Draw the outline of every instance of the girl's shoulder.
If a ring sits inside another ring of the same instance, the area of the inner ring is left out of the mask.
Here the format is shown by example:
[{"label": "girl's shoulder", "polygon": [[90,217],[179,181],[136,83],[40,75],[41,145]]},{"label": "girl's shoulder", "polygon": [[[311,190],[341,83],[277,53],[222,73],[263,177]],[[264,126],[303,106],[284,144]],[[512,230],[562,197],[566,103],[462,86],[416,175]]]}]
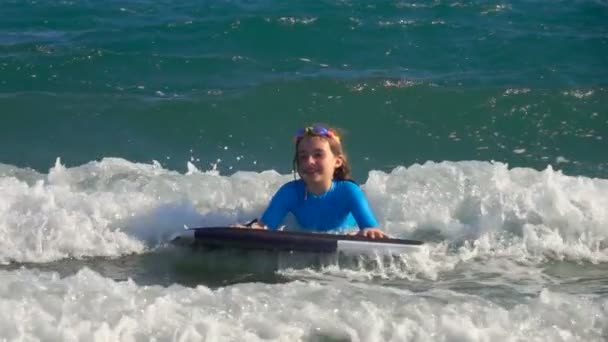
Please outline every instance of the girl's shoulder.
[{"label": "girl's shoulder", "polygon": [[297,201],[298,197],[301,196],[300,194],[304,192],[303,184],[298,180],[294,180],[283,184],[276,192],[273,197],[273,201],[278,201],[286,203],[290,205],[294,203],[293,201]]},{"label": "girl's shoulder", "polygon": [[300,179],[296,179],[298,180],[293,180],[283,184],[280,188],[279,190],[282,191],[297,191],[303,189],[304,189],[304,182]]},{"label": "girl's shoulder", "polygon": [[360,187],[358,183],[353,180],[334,180],[334,182],[336,189],[339,189],[347,191],[360,191]]}]

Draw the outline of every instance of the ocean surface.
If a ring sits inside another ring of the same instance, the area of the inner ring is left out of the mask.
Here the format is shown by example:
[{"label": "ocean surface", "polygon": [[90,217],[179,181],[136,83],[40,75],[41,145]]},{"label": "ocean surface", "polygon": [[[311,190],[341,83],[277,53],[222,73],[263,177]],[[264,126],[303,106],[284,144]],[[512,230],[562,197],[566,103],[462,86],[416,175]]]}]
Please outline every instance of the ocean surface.
[{"label": "ocean surface", "polygon": [[[608,334],[608,2],[603,0],[555,1],[333,1],[3,0],[0,4],[0,341],[607,341]],[[293,136],[297,127],[320,121],[341,128],[350,163],[383,229],[392,236],[426,241],[419,252],[392,257],[351,257],[287,253],[198,250],[171,245],[170,238],[185,227],[230,224],[257,218],[280,185],[292,179]]]}]

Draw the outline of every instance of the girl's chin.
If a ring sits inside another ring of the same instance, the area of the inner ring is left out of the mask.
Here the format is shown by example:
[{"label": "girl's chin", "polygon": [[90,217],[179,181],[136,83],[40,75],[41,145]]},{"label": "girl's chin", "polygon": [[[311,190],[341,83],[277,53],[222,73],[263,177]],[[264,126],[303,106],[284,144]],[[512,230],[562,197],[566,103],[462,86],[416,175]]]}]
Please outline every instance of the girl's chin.
[{"label": "girl's chin", "polygon": [[300,176],[303,178],[314,178],[319,176],[321,174],[314,172],[307,173],[301,172],[300,171]]},{"label": "girl's chin", "polygon": [[306,181],[306,182],[315,183],[325,183],[326,180],[325,179],[321,174],[304,174],[306,175],[302,175],[302,179]]},{"label": "girl's chin", "polygon": [[305,174],[301,176],[303,177],[302,178],[307,181],[317,181],[321,178],[317,175]]}]

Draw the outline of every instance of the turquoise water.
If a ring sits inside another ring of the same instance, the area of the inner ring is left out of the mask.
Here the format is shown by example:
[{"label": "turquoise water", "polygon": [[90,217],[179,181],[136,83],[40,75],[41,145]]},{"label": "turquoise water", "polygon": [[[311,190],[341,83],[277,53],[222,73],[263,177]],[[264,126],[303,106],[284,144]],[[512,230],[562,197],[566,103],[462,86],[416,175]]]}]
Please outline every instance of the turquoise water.
[{"label": "turquoise water", "polygon": [[[608,217],[608,24],[607,1],[299,1],[39,1],[3,1],[0,6],[0,280],[0,340],[205,340],[374,341],[499,340],[602,341],[608,336]],[[229,224],[259,216],[277,187],[291,179],[292,137],[298,126],[321,121],[342,128],[350,162],[383,228],[393,236],[427,240],[424,251],[388,260],[347,260],[298,255],[202,253],[168,246],[169,237],[186,226]]]},{"label": "turquoise water", "polygon": [[543,169],[550,164],[571,174],[606,177],[607,90],[608,68],[608,10],[603,2],[581,1],[574,4],[546,2],[411,2],[383,1],[372,5],[346,1],[287,4],[279,2],[174,3],[170,1],[104,2],[6,1],[0,16],[0,89],[3,112],[0,151],[3,162],[47,171],[58,156],[70,166],[110,156],[145,162],[155,160],[172,169],[182,169],[191,157],[202,170],[221,159],[220,170],[236,169],[289,171],[291,151],[288,143],[297,126],[318,120],[346,129],[349,152],[358,176],[363,179],[371,169],[385,169],[430,160],[497,160],[513,165]]}]

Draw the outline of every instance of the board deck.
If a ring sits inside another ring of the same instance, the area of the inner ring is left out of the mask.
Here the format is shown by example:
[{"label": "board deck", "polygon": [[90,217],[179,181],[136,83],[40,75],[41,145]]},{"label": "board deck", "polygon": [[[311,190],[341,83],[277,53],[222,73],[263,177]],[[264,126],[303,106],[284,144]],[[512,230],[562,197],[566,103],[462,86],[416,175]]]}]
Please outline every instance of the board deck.
[{"label": "board deck", "polygon": [[408,253],[419,249],[424,242],[413,240],[391,238],[372,239],[356,235],[351,235],[286,231],[274,231],[259,229],[228,227],[203,227],[188,229],[179,234],[172,240],[176,243],[217,248],[230,248],[253,249],[323,253],[333,253],[340,252],[348,254],[365,254],[369,253],[394,254]]}]

